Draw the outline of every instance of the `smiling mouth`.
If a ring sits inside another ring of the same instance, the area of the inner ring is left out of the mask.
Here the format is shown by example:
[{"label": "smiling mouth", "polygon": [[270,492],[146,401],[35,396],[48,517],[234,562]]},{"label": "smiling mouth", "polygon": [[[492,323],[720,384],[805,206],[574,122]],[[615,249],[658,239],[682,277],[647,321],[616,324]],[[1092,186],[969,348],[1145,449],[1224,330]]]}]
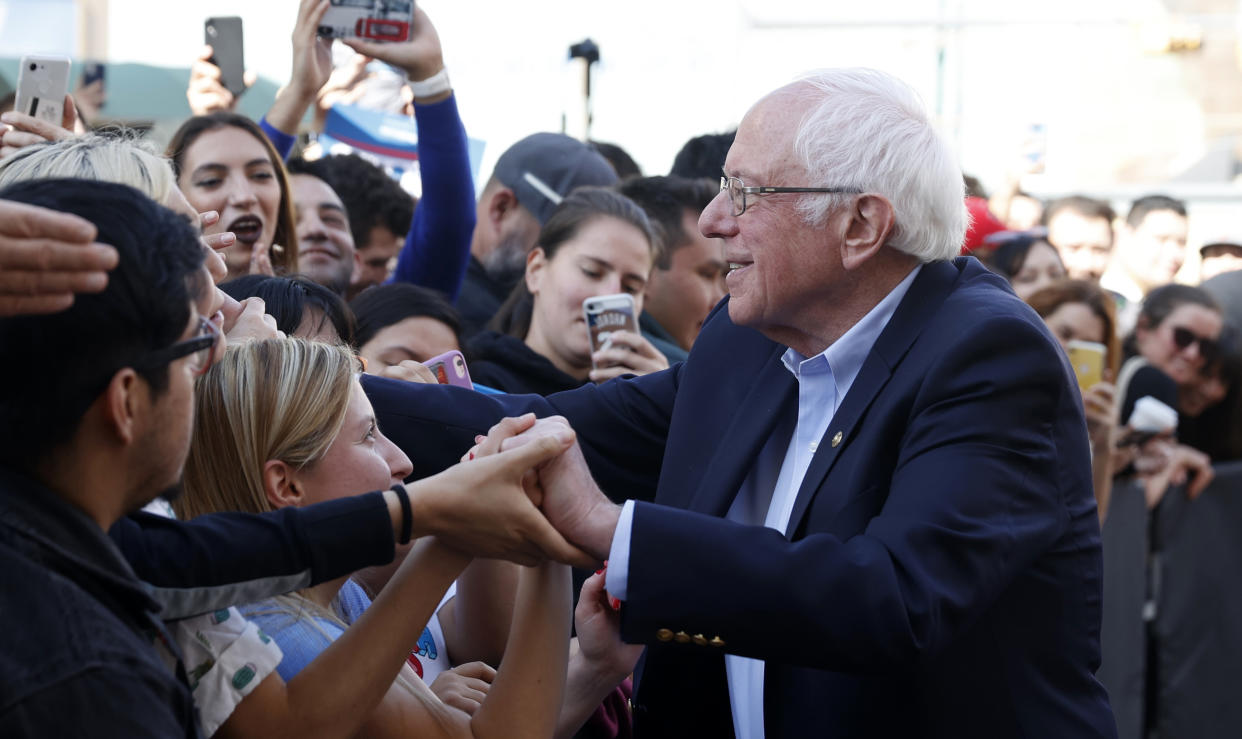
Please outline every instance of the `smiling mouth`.
[{"label": "smiling mouth", "polygon": [[334,261],[340,258],[336,252],[323,246],[317,244],[312,246],[302,248],[299,253],[299,258],[314,257],[322,257]]},{"label": "smiling mouth", "polygon": [[263,222],[259,217],[252,215],[246,215],[234,220],[228,227],[227,230],[233,232],[238,241],[251,246],[258,241],[263,229]]},{"label": "smiling mouth", "polygon": [[726,275],[726,279],[732,276],[736,273],[753,265],[753,262],[745,262],[731,261],[727,263],[728,265],[728,271]]}]

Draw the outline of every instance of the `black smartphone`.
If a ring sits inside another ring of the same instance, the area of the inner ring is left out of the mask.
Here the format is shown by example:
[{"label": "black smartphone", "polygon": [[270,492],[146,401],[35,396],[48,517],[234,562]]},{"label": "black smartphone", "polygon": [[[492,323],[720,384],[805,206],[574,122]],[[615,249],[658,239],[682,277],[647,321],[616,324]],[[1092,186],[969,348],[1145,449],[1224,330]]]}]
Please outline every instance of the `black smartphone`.
[{"label": "black smartphone", "polygon": [[242,18],[235,16],[208,18],[205,22],[205,42],[212,47],[213,53],[210,61],[221,69],[221,84],[237,98],[246,88],[244,81],[244,64]]}]

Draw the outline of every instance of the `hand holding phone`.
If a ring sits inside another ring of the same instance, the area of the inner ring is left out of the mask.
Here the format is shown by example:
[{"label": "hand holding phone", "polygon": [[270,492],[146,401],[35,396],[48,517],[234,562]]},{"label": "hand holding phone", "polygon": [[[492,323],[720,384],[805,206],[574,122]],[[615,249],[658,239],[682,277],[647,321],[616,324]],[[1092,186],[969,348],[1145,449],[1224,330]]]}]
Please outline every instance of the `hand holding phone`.
[{"label": "hand holding phone", "polygon": [[435,376],[438,384],[451,384],[473,390],[473,385],[462,353],[456,350],[452,350],[427,360],[424,364]]}]

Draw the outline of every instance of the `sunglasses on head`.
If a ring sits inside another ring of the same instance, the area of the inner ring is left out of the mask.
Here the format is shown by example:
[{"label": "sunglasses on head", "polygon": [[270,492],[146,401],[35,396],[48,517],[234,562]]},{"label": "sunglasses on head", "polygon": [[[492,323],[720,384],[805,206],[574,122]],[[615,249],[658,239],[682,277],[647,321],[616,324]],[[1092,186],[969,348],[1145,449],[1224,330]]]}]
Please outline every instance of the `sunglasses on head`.
[{"label": "sunglasses on head", "polygon": [[1173,327],[1172,332],[1172,340],[1179,350],[1184,350],[1197,343],[1200,356],[1210,362],[1217,354],[1218,346],[1215,340],[1199,336],[1189,329],[1182,327]]}]

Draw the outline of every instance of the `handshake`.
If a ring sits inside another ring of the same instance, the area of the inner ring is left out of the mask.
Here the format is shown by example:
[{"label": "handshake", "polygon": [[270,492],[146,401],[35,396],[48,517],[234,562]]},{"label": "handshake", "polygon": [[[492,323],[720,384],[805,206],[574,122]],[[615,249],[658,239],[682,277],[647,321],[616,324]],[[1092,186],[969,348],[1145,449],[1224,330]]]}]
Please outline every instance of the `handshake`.
[{"label": "handshake", "polygon": [[561,416],[538,419],[531,413],[521,417],[503,419],[480,437],[458,464],[438,474],[406,485],[410,500],[413,534],[421,536],[434,535],[441,543],[475,557],[503,559],[530,566],[547,559],[594,570],[607,556],[621,509],[602,493],[590,475],[573,430]]}]

